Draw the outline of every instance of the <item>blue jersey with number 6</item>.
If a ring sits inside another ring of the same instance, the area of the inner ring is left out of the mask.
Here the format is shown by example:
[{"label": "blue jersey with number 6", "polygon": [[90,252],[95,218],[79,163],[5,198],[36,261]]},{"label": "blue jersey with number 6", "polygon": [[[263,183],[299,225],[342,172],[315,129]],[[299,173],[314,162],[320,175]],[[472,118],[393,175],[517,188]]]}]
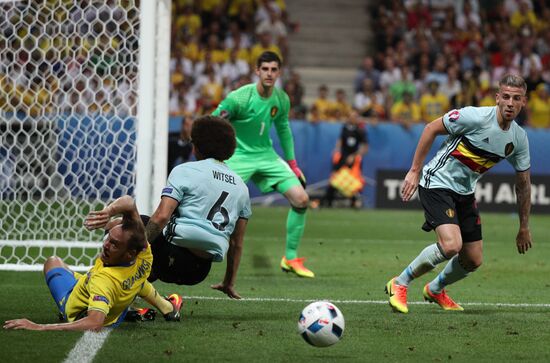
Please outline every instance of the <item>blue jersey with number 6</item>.
[{"label": "blue jersey with number 6", "polygon": [[229,239],[235,228],[236,223],[239,218],[248,219],[251,215],[251,210],[248,189],[240,177],[231,170],[225,163],[212,159],[198,161],[185,163],[175,167],[169,175],[167,185],[162,192],[162,197],[169,197],[176,200],[179,204],[164,230],[164,235],[168,241],[179,246],[202,250],[213,255],[213,260],[217,262],[222,261],[229,247]]}]

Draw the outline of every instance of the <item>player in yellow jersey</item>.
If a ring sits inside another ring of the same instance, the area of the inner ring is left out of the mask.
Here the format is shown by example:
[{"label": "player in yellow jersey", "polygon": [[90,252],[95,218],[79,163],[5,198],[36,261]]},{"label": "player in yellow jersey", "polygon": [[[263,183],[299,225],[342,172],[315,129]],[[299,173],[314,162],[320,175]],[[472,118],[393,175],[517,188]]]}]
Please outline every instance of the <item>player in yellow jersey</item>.
[{"label": "player in yellow jersey", "polygon": [[[102,250],[93,267],[84,275],[73,272],[59,257],[51,257],[46,260],[43,270],[47,284],[65,322],[56,324],[38,324],[26,319],[7,320],[4,325],[4,329],[53,330],[99,330],[103,327],[117,326],[123,320],[129,306],[137,296],[143,297],[148,302],[158,307],[172,306],[169,318],[178,315],[182,297],[172,295],[172,302],[162,299],[147,280],[152,267],[153,257],[145,235],[145,229],[133,199],[127,195],[116,200],[102,210],[91,212],[86,218],[84,224],[90,230],[107,227],[108,231],[104,239]],[[111,220],[111,217],[122,213],[122,219]]]}]

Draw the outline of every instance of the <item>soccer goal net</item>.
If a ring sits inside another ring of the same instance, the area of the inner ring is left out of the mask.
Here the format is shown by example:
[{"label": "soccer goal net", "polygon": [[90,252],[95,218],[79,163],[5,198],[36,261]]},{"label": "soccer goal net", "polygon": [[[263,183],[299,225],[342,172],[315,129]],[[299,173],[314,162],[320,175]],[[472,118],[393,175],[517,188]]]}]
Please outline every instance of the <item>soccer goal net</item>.
[{"label": "soccer goal net", "polygon": [[[167,89],[168,79],[155,74],[155,64],[168,64],[167,54],[159,55],[159,50],[169,48],[169,28],[162,39],[157,32],[170,23],[170,1],[104,0],[0,0],[0,270],[39,270],[47,257],[53,255],[63,257],[75,270],[83,270],[92,265],[101,245],[101,232],[90,233],[83,228],[83,218],[91,210],[101,209],[106,203],[122,195],[142,193],[142,204],[148,204],[154,181],[154,140],[156,118],[164,116],[163,111],[155,108],[155,103],[167,99],[167,90],[157,88],[164,82]],[[145,186],[140,188],[137,176],[142,179]],[[141,89],[146,89],[149,97],[143,97]],[[144,211],[149,211],[150,205],[142,205]],[[139,159],[142,148],[147,155]],[[162,48],[156,42],[164,42]]]}]

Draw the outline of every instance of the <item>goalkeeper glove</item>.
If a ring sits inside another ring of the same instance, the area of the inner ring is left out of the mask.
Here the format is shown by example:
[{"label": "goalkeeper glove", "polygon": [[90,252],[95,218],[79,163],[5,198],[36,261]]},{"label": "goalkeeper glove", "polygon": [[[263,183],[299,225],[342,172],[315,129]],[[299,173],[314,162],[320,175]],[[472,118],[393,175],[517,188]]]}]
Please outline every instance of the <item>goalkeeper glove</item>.
[{"label": "goalkeeper glove", "polygon": [[306,188],[306,179],[303,173],[299,167],[298,166],[296,160],[288,160],[287,162],[291,169],[294,173],[300,182],[304,189]]}]

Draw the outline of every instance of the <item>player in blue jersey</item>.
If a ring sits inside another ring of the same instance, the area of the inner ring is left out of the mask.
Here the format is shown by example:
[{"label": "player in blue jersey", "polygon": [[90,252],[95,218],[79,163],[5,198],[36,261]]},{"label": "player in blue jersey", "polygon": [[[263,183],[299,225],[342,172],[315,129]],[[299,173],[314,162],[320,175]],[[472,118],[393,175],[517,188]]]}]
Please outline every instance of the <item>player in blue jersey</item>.
[{"label": "player in blue jersey", "polygon": [[[480,218],[474,194],[476,183],[484,173],[501,160],[506,159],[516,169],[516,190],[519,215],[519,230],[516,237],[516,245],[519,253],[523,254],[533,245],[529,228],[530,200],[530,162],[529,147],[526,133],[514,120],[526,103],[526,83],[520,76],[506,75],[500,80],[495,107],[467,107],[449,112],[426,126],[419,140],[411,167],[406,176],[401,191],[403,201],[409,201],[417,189],[425,214],[426,222],[422,228],[427,231],[435,230],[437,242],[428,246],[406,267],[400,275],[390,280],[386,286],[386,292],[390,295],[389,303],[396,312],[407,313],[407,290],[410,282],[426,273],[442,262],[448,261],[446,266],[433,281],[425,285],[423,292],[425,300],[439,304],[444,310],[464,310],[446,294],[445,287],[464,278],[481,265],[483,244]],[[434,158],[422,169],[423,162],[436,136],[445,134],[449,135]]]},{"label": "player in blue jersey", "polygon": [[198,161],[177,165],[170,174],[166,186],[162,191],[161,201],[146,226],[147,236],[151,242],[154,259],[152,272],[148,281],[159,279],[165,282],[183,285],[194,285],[204,280],[210,271],[212,262],[220,262],[227,256],[227,268],[223,282],[211,287],[225,293],[231,298],[240,298],[234,287],[241,256],[244,234],[251,211],[248,189],[240,177],[233,172],[223,161],[229,159],[234,152],[236,145],[235,131],[229,122],[217,116],[203,116],[193,123],[191,135],[195,155]]}]

